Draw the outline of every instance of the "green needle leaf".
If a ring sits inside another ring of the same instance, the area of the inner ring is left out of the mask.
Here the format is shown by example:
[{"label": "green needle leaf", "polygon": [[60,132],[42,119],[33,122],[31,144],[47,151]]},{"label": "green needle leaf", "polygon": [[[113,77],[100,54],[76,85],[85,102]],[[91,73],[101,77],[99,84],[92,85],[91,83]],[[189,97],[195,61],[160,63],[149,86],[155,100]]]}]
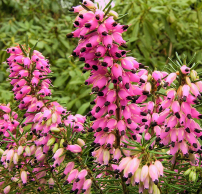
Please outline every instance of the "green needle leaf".
[{"label": "green needle leaf", "polygon": [[27,56],[27,55],[21,44],[19,44],[20,47],[24,55]]},{"label": "green needle leaf", "polygon": [[183,65],[183,64],[177,52],[175,53],[178,60],[181,65]]},{"label": "green needle leaf", "polygon": [[28,35],[26,34],[25,41],[26,45],[26,49],[27,51],[29,46],[28,43]]},{"label": "green needle leaf", "polygon": [[31,48],[29,55],[30,60],[33,54],[33,52],[37,45],[39,41],[37,41],[35,45]]},{"label": "green needle leaf", "polygon": [[110,6],[113,0],[110,0],[108,4],[107,4],[103,10],[103,12]]},{"label": "green needle leaf", "polygon": [[13,135],[8,129],[7,131],[15,142],[17,142],[17,141]]},{"label": "green needle leaf", "polygon": [[114,21],[118,21],[125,17],[125,16],[129,14],[127,13],[125,14]]},{"label": "green needle leaf", "polygon": [[104,16],[105,18],[110,11],[111,9],[111,5],[107,10]]},{"label": "green needle leaf", "polygon": [[192,58],[188,64],[186,65],[189,66],[190,66],[195,59],[196,55],[196,52],[195,52]]}]

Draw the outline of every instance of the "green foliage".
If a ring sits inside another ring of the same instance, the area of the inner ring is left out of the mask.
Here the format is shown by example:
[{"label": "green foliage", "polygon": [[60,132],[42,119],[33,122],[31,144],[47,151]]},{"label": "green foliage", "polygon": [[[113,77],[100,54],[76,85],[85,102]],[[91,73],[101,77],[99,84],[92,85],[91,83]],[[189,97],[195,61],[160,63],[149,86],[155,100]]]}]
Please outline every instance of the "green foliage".
[{"label": "green foliage", "polygon": [[157,1],[153,0],[142,0],[130,1],[116,0],[116,11],[123,15],[127,13],[128,15],[123,18],[120,22],[126,24],[131,25],[124,37],[124,39],[128,40],[128,47],[136,58],[139,61],[155,69],[162,70],[168,62],[168,57],[174,59],[176,50],[181,55],[185,53],[189,61],[196,51],[196,61],[202,61],[202,27],[201,29],[202,21],[202,2],[194,0],[185,0],[181,1],[171,0],[161,0]]},{"label": "green foliage", "polygon": [[[75,62],[75,59],[71,55],[72,51],[76,46],[76,40],[66,40],[66,34],[74,30],[72,25],[75,15],[69,12],[68,10],[72,5],[76,5],[80,2],[77,0],[71,2],[54,0],[46,0],[28,1],[24,0],[20,1],[8,0],[0,1],[0,62],[5,61],[8,56],[6,52],[5,53],[6,48],[13,46],[16,43],[24,43],[27,35],[29,42],[29,46],[34,46],[38,42],[36,49],[39,50],[49,59],[53,73],[51,78],[54,84],[57,88],[57,92],[53,92],[53,98],[74,112],[85,113],[89,107],[89,95],[90,91],[87,87],[83,87],[83,84],[88,75],[82,75],[82,66],[80,62]],[[3,104],[12,100],[12,93],[8,92],[8,88],[11,90],[10,84],[5,81],[8,76],[6,64],[2,64],[0,68],[0,100]]]},{"label": "green foliage", "polygon": [[[56,89],[53,88],[53,98],[73,112],[84,114],[88,112],[90,104],[88,103],[94,98],[88,94],[91,92],[89,87],[83,85],[87,75],[82,73],[83,64],[71,56],[72,51],[77,45],[76,39],[66,39],[66,34],[74,30],[72,25],[75,15],[67,10],[73,5],[79,4],[79,0],[70,1],[48,0],[21,0],[17,1],[13,0],[2,0],[0,3],[0,62],[5,61],[8,56],[4,50],[16,43],[24,43],[27,35],[29,39],[29,46],[33,46],[38,41],[36,49],[41,51],[43,55],[49,58],[53,73],[51,78]],[[115,9],[119,14],[119,22],[130,25],[130,27],[124,35],[124,39],[128,40],[127,44],[130,51],[128,55],[132,54],[136,57],[138,61],[155,69],[162,70],[166,67],[171,68],[167,65],[169,61],[168,57],[176,60],[175,53],[177,51],[180,56],[187,55],[187,61],[191,61],[191,56],[196,52],[196,61],[202,61],[202,2],[198,0],[185,0],[181,1],[171,0],[161,0],[157,1],[153,0],[129,0],[125,1],[121,0],[115,0],[116,5]],[[12,88],[6,81],[8,74],[6,71],[7,65],[1,63],[0,70],[0,101],[5,103],[12,99],[12,93],[7,91]],[[197,71],[202,71],[201,64],[199,64]]]}]

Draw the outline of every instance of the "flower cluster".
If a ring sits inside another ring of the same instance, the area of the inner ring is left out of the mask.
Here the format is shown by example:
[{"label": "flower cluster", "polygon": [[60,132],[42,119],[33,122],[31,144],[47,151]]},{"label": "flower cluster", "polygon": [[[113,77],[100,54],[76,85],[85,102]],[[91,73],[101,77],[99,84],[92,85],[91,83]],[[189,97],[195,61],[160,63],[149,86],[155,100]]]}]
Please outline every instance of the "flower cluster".
[{"label": "flower cluster", "polygon": [[[144,66],[136,61],[133,57],[126,57],[126,52],[128,51],[118,49],[120,46],[124,48],[126,47],[126,41],[124,41],[121,34],[128,29],[128,25],[121,25],[114,20],[114,16],[105,17],[105,13],[102,11],[97,9],[95,4],[89,1],[84,1],[84,5],[93,11],[87,11],[81,6],[74,7],[71,11],[78,12],[78,14],[73,25],[79,29],[67,35],[68,38],[73,37],[80,37],[79,44],[73,52],[73,56],[78,56],[80,61],[84,61],[85,65],[84,69],[91,71],[91,75],[85,82],[86,85],[92,84],[92,93],[97,95],[96,99],[90,103],[95,105],[87,115],[92,117],[89,119],[94,122],[88,131],[90,132],[95,131],[95,139],[93,145],[99,148],[92,155],[98,158],[95,160],[100,164],[108,165],[110,157],[110,152],[112,155],[115,151],[114,147],[116,148],[119,146],[116,141],[118,135],[120,142],[127,138],[126,131],[127,127],[132,130],[131,136],[134,137],[140,127],[136,124],[142,119],[144,124],[143,116],[137,117],[138,109],[140,115],[141,108],[136,109],[137,106],[134,103],[144,102],[149,94],[150,85],[145,83],[147,79],[147,70],[140,68],[144,68]],[[138,83],[138,85],[133,85],[132,82]]]},{"label": "flower cluster", "polygon": [[[202,115],[198,112],[194,105],[198,104],[201,99],[202,85],[202,82],[196,80],[197,74],[194,70],[195,78],[193,81],[197,81],[198,82],[192,83],[188,75],[191,69],[184,65],[180,69],[181,71],[179,76],[181,76],[182,83],[177,89],[173,88],[167,90],[166,93],[167,94],[157,108],[159,113],[156,117],[157,117],[156,122],[158,124],[158,129],[156,130],[157,140],[162,146],[166,145],[171,144],[170,150],[170,154],[173,155],[180,149],[185,157],[189,157],[189,153],[197,153],[201,154],[201,146],[198,140],[198,138],[202,139],[202,134],[200,125],[193,119],[202,119]],[[176,72],[174,76],[175,79],[177,75]],[[161,125],[161,130],[159,127]],[[164,85],[165,87],[166,81]]]},{"label": "flower cluster", "polygon": [[[200,119],[202,116],[192,105],[198,104],[201,99],[201,80],[197,81],[197,72],[182,64],[178,67],[178,71],[169,74],[163,71],[154,71],[150,73],[145,66],[135,60],[135,58],[126,56],[127,52],[121,48],[127,48],[126,41],[123,40],[122,34],[130,26],[119,24],[116,20],[118,13],[109,11],[105,12],[98,9],[97,6],[90,1],[84,1],[82,5],[74,7],[70,10],[78,14],[74,22],[75,31],[67,35],[67,38],[78,37],[79,41],[78,45],[72,53],[73,57],[79,57],[79,60],[85,62],[84,70],[91,72],[89,77],[84,84],[88,85],[92,84],[92,94],[96,95],[96,99],[90,103],[94,106],[87,116],[91,116],[90,120],[92,123],[88,131],[94,133],[95,140],[92,144],[95,148],[92,154],[99,165],[111,165],[111,160],[119,165],[112,165],[116,173],[121,173],[124,168],[123,177],[127,185],[131,184],[134,185],[133,180],[137,178],[140,174],[145,174],[144,178],[140,178],[139,185],[139,192],[142,193],[144,189],[149,189],[151,193],[159,193],[157,185],[159,176],[163,176],[163,167],[160,161],[150,158],[148,162],[148,152],[141,148],[134,158],[134,151],[137,147],[128,143],[134,140],[143,146],[143,139],[149,142],[154,134],[158,137],[150,143],[148,149],[155,149],[157,146],[169,148],[169,154],[174,155],[179,151],[189,158],[189,153],[201,153],[201,147],[198,139],[202,133],[199,125],[193,118]],[[179,84],[178,88],[172,86],[176,79]],[[160,89],[166,90],[166,94],[161,94]],[[141,161],[139,158],[140,154],[144,155]]]},{"label": "flower cluster", "polygon": [[19,46],[15,46],[17,47],[12,47],[7,49],[7,53],[11,55],[10,56],[7,60],[7,64],[9,65],[10,73],[9,77],[13,81],[9,82],[13,85],[13,91],[15,96],[15,100],[19,101],[21,102],[19,106],[20,109],[27,109],[29,106],[33,101],[36,103],[35,110],[39,110],[41,106],[43,106],[42,102],[36,102],[36,96],[43,97],[52,95],[51,94],[51,92],[49,88],[50,84],[51,83],[49,79],[47,79],[47,75],[51,72],[49,63],[47,59],[39,52],[35,50],[33,52],[32,56],[25,55]]},{"label": "flower cluster", "polygon": [[[64,184],[73,183],[73,187],[72,190],[76,192],[82,191],[85,193],[89,193],[92,182],[91,179],[85,179],[85,177],[88,173],[85,168],[82,170],[72,163],[66,161],[68,153],[82,153],[82,146],[85,146],[85,142],[81,139],[77,137],[77,143],[69,142],[67,140],[67,131],[70,130],[70,139],[74,132],[81,132],[85,133],[84,127],[85,117],[78,114],[74,116],[67,112],[66,109],[56,102],[44,98],[47,96],[51,96],[51,92],[49,88],[51,82],[48,78],[50,72],[48,61],[40,52],[33,50],[33,54],[31,49],[26,50],[20,45],[6,49],[10,56],[7,60],[9,66],[11,83],[13,86],[13,91],[15,96],[15,100],[19,101],[19,109],[26,111],[21,121],[19,121],[18,114],[10,109],[10,105],[0,105],[0,125],[1,135],[3,135],[3,141],[8,141],[7,145],[4,150],[1,148],[1,163],[5,169],[11,171],[14,169],[19,169],[11,179],[12,182],[17,183],[20,189],[26,191],[26,185],[35,180],[39,192],[44,189],[44,184],[49,184],[51,190],[56,181],[52,178],[47,179],[46,177],[49,177],[49,171],[53,174],[58,172],[57,167],[67,165],[62,176],[67,178]],[[4,193],[9,193],[11,186],[9,185],[4,188]],[[6,181],[1,182],[2,186],[7,185]],[[34,169],[30,172],[30,167]],[[74,165],[69,166],[70,163]],[[52,162],[49,162],[50,158]]]},{"label": "flower cluster", "polygon": [[[5,104],[1,104],[0,107],[0,135],[3,135],[5,138],[10,137],[9,131],[10,133],[11,131],[13,135],[14,134],[16,133],[16,128],[18,127],[19,123],[20,122],[16,119],[18,119],[18,115],[17,113],[13,111],[11,112],[10,104],[4,105]],[[21,128],[20,130],[22,130]]]},{"label": "flower cluster", "polygon": [[163,166],[161,162],[157,160],[153,163],[155,164],[149,164],[149,167],[147,164],[141,167],[140,168],[140,164],[141,160],[136,157],[130,158],[132,157],[126,157],[121,160],[119,165],[117,169],[115,170],[118,172],[123,171],[123,175],[124,179],[128,185],[131,184],[134,186],[137,185],[139,185],[139,193],[143,193],[144,189],[148,189],[150,194],[159,190],[156,185],[158,185],[159,180],[157,179],[161,176],[163,176]]}]

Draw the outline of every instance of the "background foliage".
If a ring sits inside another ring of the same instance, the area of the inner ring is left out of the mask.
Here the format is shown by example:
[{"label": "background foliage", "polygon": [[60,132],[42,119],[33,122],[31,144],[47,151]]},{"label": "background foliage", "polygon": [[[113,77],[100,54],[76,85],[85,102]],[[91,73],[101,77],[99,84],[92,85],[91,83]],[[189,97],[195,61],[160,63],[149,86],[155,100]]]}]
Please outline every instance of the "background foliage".
[{"label": "background foliage", "polygon": [[[2,63],[8,56],[4,49],[13,45],[17,42],[24,44],[26,33],[30,40],[29,44],[32,46],[39,40],[37,47],[46,57],[48,57],[52,66],[51,68],[53,72],[52,76],[53,85],[57,88],[53,88],[53,98],[63,105],[69,110],[82,114],[87,113],[90,107],[90,98],[93,99],[90,95],[90,88],[83,84],[88,75],[82,73],[83,64],[71,56],[72,50],[77,46],[77,41],[70,39],[66,40],[66,34],[74,30],[72,23],[75,15],[67,10],[73,5],[77,5],[79,0],[66,1],[62,0],[0,0],[0,60],[1,64],[0,69],[0,102],[5,103],[12,100],[12,96],[10,84],[5,80],[8,75],[6,71],[7,65]],[[189,61],[192,55],[196,52],[196,61],[202,61],[202,4],[201,0],[158,0],[114,0],[116,5],[114,9],[118,12],[120,16],[127,14],[119,22],[130,25],[130,27],[124,35],[124,39],[128,40],[128,48],[131,52],[127,55],[133,54],[139,62],[149,66],[153,69],[167,70],[168,56],[174,60],[176,50],[181,56],[186,55]],[[201,71],[202,68],[200,64],[197,71]]]}]

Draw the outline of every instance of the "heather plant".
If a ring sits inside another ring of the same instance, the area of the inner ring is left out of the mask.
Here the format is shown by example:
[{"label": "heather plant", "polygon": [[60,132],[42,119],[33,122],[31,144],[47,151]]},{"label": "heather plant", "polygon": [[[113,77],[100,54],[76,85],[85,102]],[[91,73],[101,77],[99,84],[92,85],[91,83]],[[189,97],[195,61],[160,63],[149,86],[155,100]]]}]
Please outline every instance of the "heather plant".
[{"label": "heather plant", "polygon": [[201,105],[202,82],[196,69],[200,63],[194,63],[195,55],[188,63],[185,57],[181,59],[176,52],[177,61],[169,60],[169,72],[156,70],[152,70],[147,66],[139,62],[132,56],[127,54],[127,42],[122,38],[122,34],[127,31],[130,25],[123,25],[118,22],[120,18],[116,12],[111,10],[110,1],[103,10],[99,9],[99,5],[88,0],[84,0],[81,4],[70,9],[76,16],[74,23],[75,31],[67,34],[67,38],[79,38],[77,47],[72,51],[72,56],[85,63],[83,72],[91,72],[84,85],[91,85],[94,100],[89,102],[93,107],[86,117],[78,114],[74,115],[51,97],[51,68],[49,62],[35,47],[29,48],[27,40],[25,45],[19,45],[6,49],[10,56],[6,61],[10,72],[9,79],[13,89],[15,104],[0,104],[0,126],[2,147],[0,151],[1,155],[0,188],[2,193],[31,193],[35,192],[46,193],[146,193],[156,194],[163,193],[201,193],[201,156],[202,152],[201,147],[202,133],[199,120],[202,119],[202,115],[198,109]]}]

